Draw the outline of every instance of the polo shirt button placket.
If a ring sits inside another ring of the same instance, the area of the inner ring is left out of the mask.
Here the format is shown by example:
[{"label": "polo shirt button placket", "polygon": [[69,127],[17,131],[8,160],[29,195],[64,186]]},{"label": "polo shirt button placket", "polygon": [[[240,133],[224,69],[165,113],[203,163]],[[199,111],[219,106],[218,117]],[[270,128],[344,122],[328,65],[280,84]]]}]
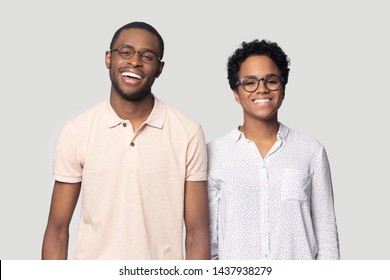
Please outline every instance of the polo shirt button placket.
[{"label": "polo shirt button placket", "polygon": [[[122,125],[125,129],[128,125],[126,122],[123,122]],[[131,147],[134,147],[135,145],[136,144],[132,141],[130,144]]]}]

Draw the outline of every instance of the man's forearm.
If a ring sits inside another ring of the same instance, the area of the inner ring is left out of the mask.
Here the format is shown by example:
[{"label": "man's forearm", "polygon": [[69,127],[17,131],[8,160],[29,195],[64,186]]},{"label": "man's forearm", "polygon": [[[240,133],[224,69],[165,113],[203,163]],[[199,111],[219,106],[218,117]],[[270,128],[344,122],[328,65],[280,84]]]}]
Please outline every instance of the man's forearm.
[{"label": "man's forearm", "polygon": [[186,259],[189,260],[209,260],[210,258],[210,244],[208,228],[204,228],[206,229],[201,229],[194,231],[187,231],[186,240]]},{"label": "man's forearm", "polygon": [[64,232],[60,232],[56,230],[52,230],[48,228],[45,233],[42,249],[42,254],[41,256],[42,260],[66,260],[68,253],[68,248],[69,234],[67,230]]}]

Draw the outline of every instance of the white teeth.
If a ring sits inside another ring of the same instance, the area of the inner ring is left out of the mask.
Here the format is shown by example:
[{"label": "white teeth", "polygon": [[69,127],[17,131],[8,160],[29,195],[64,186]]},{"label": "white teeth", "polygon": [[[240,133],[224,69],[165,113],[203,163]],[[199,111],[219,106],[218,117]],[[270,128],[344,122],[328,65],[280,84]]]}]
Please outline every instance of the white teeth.
[{"label": "white teeth", "polygon": [[131,72],[124,72],[123,71],[122,76],[134,78],[139,79],[143,78],[141,76]]},{"label": "white teeth", "polygon": [[269,99],[257,99],[253,101],[256,103],[262,103],[262,104],[272,101]]}]

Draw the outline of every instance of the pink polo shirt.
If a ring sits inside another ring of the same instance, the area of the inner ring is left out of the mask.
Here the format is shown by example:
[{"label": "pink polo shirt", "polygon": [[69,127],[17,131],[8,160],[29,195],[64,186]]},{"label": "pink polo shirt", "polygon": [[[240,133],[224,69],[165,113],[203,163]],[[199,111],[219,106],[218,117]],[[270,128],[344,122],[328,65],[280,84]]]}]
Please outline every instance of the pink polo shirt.
[{"label": "pink polo shirt", "polygon": [[119,118],[108,101],[95,107],[66,123],[59,138],[54,163],[54,178],[58,181],[71,183],[82,182],[82,206],[78,237],[74,259],[183,259],[183,231],[184,189],[185,181],[202,181],[207,179],[207,157],[204,136],[200,125],[186,117],[173,108],[155,98],[155,105],[148,119],[134,133],[130,121]]}]

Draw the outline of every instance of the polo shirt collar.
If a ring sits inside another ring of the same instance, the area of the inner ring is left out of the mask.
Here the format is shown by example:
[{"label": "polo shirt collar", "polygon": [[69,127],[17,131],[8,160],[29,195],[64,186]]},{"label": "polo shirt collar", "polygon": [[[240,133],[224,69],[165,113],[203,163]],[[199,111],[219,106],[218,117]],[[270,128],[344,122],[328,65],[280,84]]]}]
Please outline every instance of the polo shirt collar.
[{"label": "polo shirt collar", "polygon": [[167,105],[162,102],[154,96],[155,103],[151,113],[145,122],[145,123],[149,125],[160,129],[163,127],[165,119],[167,109]]},{"label": "polo shirt collar", "polygon": [[[162,128],[164,124],[167,107],[166,105],[154,96],[155,103],[151,113],[150,114],[145,122],[145,124],[161,129]],[[124,122],[124,120],[119,117],[114,110],[108,100],[105,105],[103,109],[103,112],[104,118],[108,126],[108,127],[112,128]]]},{"label": "polo shirt collar", "polygon": [[111,105],[109,100],[107,100],[105,105],[103,108],[103,116],[109,128],[112,128],[122,123],[123,121],[115,112]]}]

